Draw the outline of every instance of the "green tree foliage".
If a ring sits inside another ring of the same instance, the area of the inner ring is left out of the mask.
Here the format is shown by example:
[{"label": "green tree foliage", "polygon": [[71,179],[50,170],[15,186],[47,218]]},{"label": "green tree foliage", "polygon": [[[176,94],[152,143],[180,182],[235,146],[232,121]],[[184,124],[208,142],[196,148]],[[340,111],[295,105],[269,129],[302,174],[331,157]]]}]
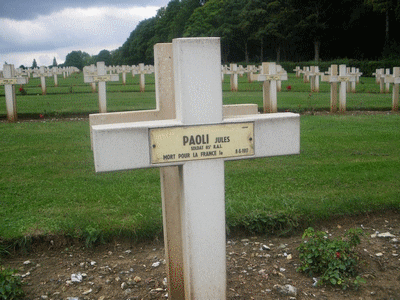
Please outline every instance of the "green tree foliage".
[{"label": "green tree foliage", "polygon": [[[224,62],[240,61],[293,60],[312,60],[344,58],[365,59],[379,59],[385,44],[390,53],[400,52],[400,36],[377,33],[376,24],[384,21],[393,28],[400,26],[400,0],[341,0],[337,1],[321,0],[210,0],[206,1],[192,0],[171,0],[168,5],[159,9],[155,17],[141,21],[123,45],[111,53],[112,64],[122,64],[153,63],[153,44],[169,42],[178,37],[221,37],[222,57]],[[390,22],[383,16],[390,15]]]},{"label": "green tree foliage", "polygon": [[38,67],[36,60],[37,59],[34,59],[32,65],[31,69],[32,68],[33,69]]},{"label": "green tree foliage", "polygon": [[285,47],[289,48],[290,40],[294,38],[293,28],[295,28],[296,16],[294,8],[290,5],[290,1],[280,1],[270,0],[266,1],[258,0],[253,1],[249,1],[243,9],[241,13],[241,25],[248,27],[256,29],[250,32],[250,38],[257,40],[260,44],[261,52],[260,56],[263,61],[263,47],[264,41],[268,41],[269,45],[275,49],[276,53],[276,61],[280,62],[281,49]]},{"label": "green tree foliage", "polygon": [[108,66],[112,64],[112,57],[110,51],[106,50],[101,50],[97,56],[96,57],[95,61],[97,62],[102,61],[104,62],[106,66]]},{"label": "green tree foliage", "polygon": [[53,62],[52,66],[55,67],[58,65],[55,57],[53,58]]},{"label": "green tree foliage", "polygon": [[293,7],[296,12],[297,19],[297,29],[309,39],[313,42],[314,48],[314,60],[317,61],[319,60],[320,47],[322,38],[326,33],[329,27],[330,22],[328,21],[332,18],[337,16],[334,9],[335,1],[323,0],[310,0],[306,1],[302,0],[293,0],[292,3]]},{"label": "green tree foliage", "polygon": [[385,56],[390,56],[391,52],[398,52],[395,54],[400,54],[400,49],[392,49],[395,48],[399,48],[396,42],[390,39],[390,27],[391,19],[395,18],[396,20],[400,20],[400,0],[365,0],[365,3],[373,8],[373,10],[379,13],[384,14],[385,18],[385,46],[383,51]]},{"label": "green tree foliage", "polygon": [[73,51],[69,53],[68,53],[65,60],[64,65],[65,66],[74,66],[82,70],[84,66],[90,63],[90,58],[91,58],[89,54],[85,52],[79,51]]},{"label": "green tree foliage", "polygon": [[159,9],[155,17],[144,20],[140,22],[124,44],[118,49],[112,53],[112,59],[114,64],[126,64],[128,65],[142,63],[153,63],[154,57],[153,48],[156,43],[160,43],[171,42],[173,38],[178,38],[183,36],[185,27],[188,19],[190,18],[194,10],[200,6],[198,0],[172,0],[167,6]]}]

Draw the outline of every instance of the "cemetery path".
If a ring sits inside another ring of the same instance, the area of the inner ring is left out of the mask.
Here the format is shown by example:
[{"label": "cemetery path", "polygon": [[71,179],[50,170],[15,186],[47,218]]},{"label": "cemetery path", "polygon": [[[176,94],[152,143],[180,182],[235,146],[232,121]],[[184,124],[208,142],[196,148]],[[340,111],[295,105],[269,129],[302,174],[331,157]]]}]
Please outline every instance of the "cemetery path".
[{"label": "cemetery path", "polygon": [[[341,236],[350,228],[364,228],[365,237],[357,248],[361,259],[360,274],[368,281],[357,290],[344,290],[328,286],[313,287],[313,279],[295,271],[299,263],[297,247],[301,242],[301,232],[290,237],[248,236],[240,236],[228,237],[226,246],[228,283],[227,288],[228,299],[400,299],[400,245],[397,241],[400,235],[400,214],[393,212],[383,212],[353,217],[333,219],[316,225],[314,229],[327,231],[332,237]],[[139,244],[133,244],[125,240],[119,240],[90,249],[85,249],[82,244],[73,243],[64,237],[46,237],[42,242],[34,244],[30,254],[17,253],[3,259],[3,264],[18,269],[25,283],[26,299],[97,299],[101,300],[112,299],[165,299],[167,294],[165,282],[164,249],[161,241],[155,241]],[[276,285],[284,286],[288,284],[298,289],[296,296],[282,295]],[[389,232],[397,238],[370,237],[376,232],[383,233]]]}]

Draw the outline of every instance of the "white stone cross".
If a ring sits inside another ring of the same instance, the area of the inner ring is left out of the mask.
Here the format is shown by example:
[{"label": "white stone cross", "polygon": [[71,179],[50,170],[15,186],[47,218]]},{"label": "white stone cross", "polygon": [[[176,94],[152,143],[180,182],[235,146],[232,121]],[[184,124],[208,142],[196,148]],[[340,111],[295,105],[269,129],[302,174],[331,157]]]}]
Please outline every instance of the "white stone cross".
[{"label": "white stone cross", "polygon": [[253,80],[258,81],[263,81],[263,109],[264,113],[277,113],[277,82],[283,80],[287,80],[287,73],[283,72],[279,74],[277,71],[276,62],[263,62],[262,65],[262,74],[253,75]]},{"label": "white stone cross", "polygon": [[360,80],[360,78],[363,73],[360,72],[358,68],[352,67],[351,68],[347,68],[347,71],[349,75],[354,75],[356,79],[356,80],[349,82],[348,83],[347,88],[347,92],[351,92],[355,93],[356,91],[356,84],[358,84]]},{"label": "white stone cross", "polygon": [[310,86],[311,92],[319,92],[319,79],[322,74],[323,76],[323,73],[319,71],[319,67],[317,66],[311,66],[309,70],[305,72],[305,76],[308,76],[310,82]]},{"label": "white stone cross", "polygon": [[244,74],[244,69],[242,68],[238,68],[237,64],[232,64],[234,63],[230,64],[230,67],[225,69],[225,74],[230,74],[230,83],[231,91],[237,92],[238,90],[238,74]]},{"label": "white stone cross", "polygon": [[[160,168],[160,175],[162,190],[162,198],[164,233],[164,241],[167,260],[167,269],[169,289],[169,297],[172,299],[184,299],[183,261],[181,231],[180,201],[181,197],[177,190],[171,187],[179,187],[179,174],[177,166]],[[93,114],[89,116],[90,124],[90,128],[94,125],[124,123],[128,122],[149,121],[169,119],[175,119],[174,78],[172,62],[172,44],[163,43],[165,44],[155,44],[154,49],[155,71],[156,103],[156,110],[119,112],[100,114]],[[255,104],[243,104],[239,105],[223,105],[223,116],[257,114],[259,107]],[[91,129],[91,137],[93,136]]]},{"label": "white stone cross", "polygon": [[258,72],[258,68],[254,65],[248,65],[246,69],[247,76],[249,84],[250,83],[252,83],[253,79],[253,74],[257,72]]},{"label": "white stone cross", "polygon": [[[356,80],[356,75],[353,75],[347,74],[347,70],[346,65],[340,65],[339,68],[339,76],[335,75],[323,75],[322,77],[322,81],[333,83],[339,83],[340,81],[339,100],[339,111],[341,112],[345,112],[346,110],[346,98],[347,86],[347,82],[351,82]],[[336,88],[334,85],[331,85],[331,106],[331,111],[333,111],[334,103],[335,100],[332,97],[332,95],[334,95]],[[337,74],[337,65],[332,65],[331,70]]]},{"label": "white stone cross", "polygon": [[[282,66],[277,64],[276,67],[276,71],[278,75],[280,75],[281,78],[284,78],[284,80],[287,80],[287,73],[283,68]],[[277,79],[277,92],[280,92],[282,89],[282,82],[280,78],[278,81]]]},{"label": "white stone cross", "polygon": [[58,85],[58,74],[62,74],[62,73],[61,69],[57,67],[53,67],[51,70],[52,73],[54,78],[54,84],[56,88]]},{"label": "white stone cross", "polygon": [[33,77],[40,77],[41,83],[42,95],[46,95],[47,94],[46,81],[46,77],[48,77],[52,76],[52,73],[48,71],[47,67],[41,66],[39,70],[39,73],[35,73],[34,72]]},{"label": "white stone cross", "polygon": [[381,69],[376,69],[375,73],[373,73],[371,74],[375,76],[375,80],[378,85],[380,82],[380,78],[382,74],[383,76],[384,70],[385,69],[379,68]]},{"label": "white stone cross", "polygon": [[24,77],[16,77],[15,74],[14,65],[10,64],[3,64],[3,77],[5,78],[0,78],[0,85],[4,85],[7,114],[7,120],[14,123],[17,119],[17,108],[16,104],[15,85],[18,84],[28,84],[28,78]]},{"label": "white stone cross", "polygon": [[222,109],[222,90],[220,78],[220,51],[219,38],[173,39],[173,49],[176,119],[130,123],[93,126],[93,145],[96,171],[109,171],[139,168],[161,167],[178,165],[180,181],[176,193],[180,195],[181,229],[185,299],[226,299],[225,218],[224,189],[224,160],[240,159],[299,153],[299,115],[290,113],[267,115],[250,115],[223,119]]},{"label": "white stone cross", "polygon": [[140,92],[144,92],[145,90],[145,74],[149,74],[153,73],[153,71],[149,66],[145,66],[144,63],[139,63],[139,64],[135,69],[135,71],[132,71],[132,75],[135,72],[135,73],[140,75],[140,81],[139,85],[140,89]]},{"label": "white stone cross", "polygon": [[388,84],[393,83],[392,100],[392,110],[394,111],[398,111],[399,101],[399,94],[400,74],[400,67],[394,67],[393,70],[393,75],[385,77],[385,83]]},{"label": "white stone cross", "polygon": [[330,90],[330,112],[334,113],[337,112],[338,95],[337,82],[336,78],[338,75],[338,65],[331,65],[331,67],[330,67],[327,75],[322,75],[321,77],[321,81],[328,82],[329,82],[331,87]]},{"label": "white stone cross", "polygon": [[117,74],[106,74],[105,62],[97,62],[97,74],[95,75],[85,75],[84,78],[84,82],[87,83],[93,83],[98,82],[98,88],[99,108],[99,112],[104,114],[107,110],[106,97],[106,82],[109,81],[119,81],[119,75]]},{"label": "white stone cross", "polygon": [[388,68],[384,69],[386,70],[382,69],[380,76],[380,93],[389,93],[390,91],[390,83],[385,79],[394,76],[390,74],[390,69]]},{"label": "white stone cross", "polygon": [[[92,65],[86,66],[83,68],[84,78],[87,76],[96,76],[97,74],[96,66],[94,64],[90,64]],[[96,83],[94,80],[91,84],[92,93],[95,93],[96,91]]]},{"label": "white stone cross", "polygon": [[126,73],[130,72],[129,71],[129,70],[128,66],[124,65],[122,65],[121,70],[120,68],[119,72],[122,73],[122,81],[123,85],[126,85]]},{"label": "white stone cross", "polygon": [[308,67],[304,66],[302,70],[302,71],[299,72],[303,74],[303,83],[309,83],[309,78],[308,74],[310,71],[310,67]]},{"label": "white stone cross", "polygon": [[296,66],[296,68],[292,70],[295,71],[296,77],[297,78],[301,77],[300,76],[301,70],[300,66]]}]

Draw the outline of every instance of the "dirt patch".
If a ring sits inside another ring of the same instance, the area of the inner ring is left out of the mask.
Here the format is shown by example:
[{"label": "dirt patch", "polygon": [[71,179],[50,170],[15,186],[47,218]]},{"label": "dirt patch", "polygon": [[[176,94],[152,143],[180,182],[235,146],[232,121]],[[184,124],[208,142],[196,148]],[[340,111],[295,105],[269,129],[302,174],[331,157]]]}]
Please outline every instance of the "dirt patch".
[{"label": "dirt patch", "polygon": [[[250,236],[228,237],[226,246],[227,262],[227,299],[400,299],[400,244],[393,238],[370,237],[377,232],[384,233],[388,232],[400,238],[400,215],[392,211],[349,218],[334,219],[314,226],[316,230],[323,230],[334,236],[342,235],[350,228],[362,228],[366,235],[358,249],[361,258],[360,273],[368,282],[357,289],[344,290],[330,286],[313,286],[314,279],[296,271],[299,261],[296,248],[301,242],[301,233],[288,237]],[[19,270],[25,283],[26,299],[139,299],[164,299],[168,298],[163,245],[161,241],[155,241],[139,244],[134,244],[126,240],[116,241],[87,250],[82,244],[72,244],[60,236],[38,244],[34,244],[32,252],[28,254],[16,253],[4,259],[3,264]],[[296,296],[283,295],[276,290],[275,285],[291,285],[298,290]],[[72,277],[81,282],[73,282]]]}]

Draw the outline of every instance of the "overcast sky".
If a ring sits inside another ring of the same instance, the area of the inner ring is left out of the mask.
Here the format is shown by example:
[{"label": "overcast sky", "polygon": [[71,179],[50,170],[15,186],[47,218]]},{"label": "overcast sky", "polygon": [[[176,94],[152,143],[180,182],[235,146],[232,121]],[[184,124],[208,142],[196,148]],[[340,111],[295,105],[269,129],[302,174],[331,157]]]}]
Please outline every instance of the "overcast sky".
[{"label": "overcast sky", "polygon": [[54,56],[59,64],[63,63],[67,54],[75,50],[85,51],[91,55],[97,55],[102,49],[112,50],[116,49],[124,43],[140,21],[154,16],[159,8],[168,4],[169,0],[51,0],[0,0],[0,70],[5,62],[12,64],[17,68],[21,65],[31,67],[34,58],[38,65],[52,65]]}]

